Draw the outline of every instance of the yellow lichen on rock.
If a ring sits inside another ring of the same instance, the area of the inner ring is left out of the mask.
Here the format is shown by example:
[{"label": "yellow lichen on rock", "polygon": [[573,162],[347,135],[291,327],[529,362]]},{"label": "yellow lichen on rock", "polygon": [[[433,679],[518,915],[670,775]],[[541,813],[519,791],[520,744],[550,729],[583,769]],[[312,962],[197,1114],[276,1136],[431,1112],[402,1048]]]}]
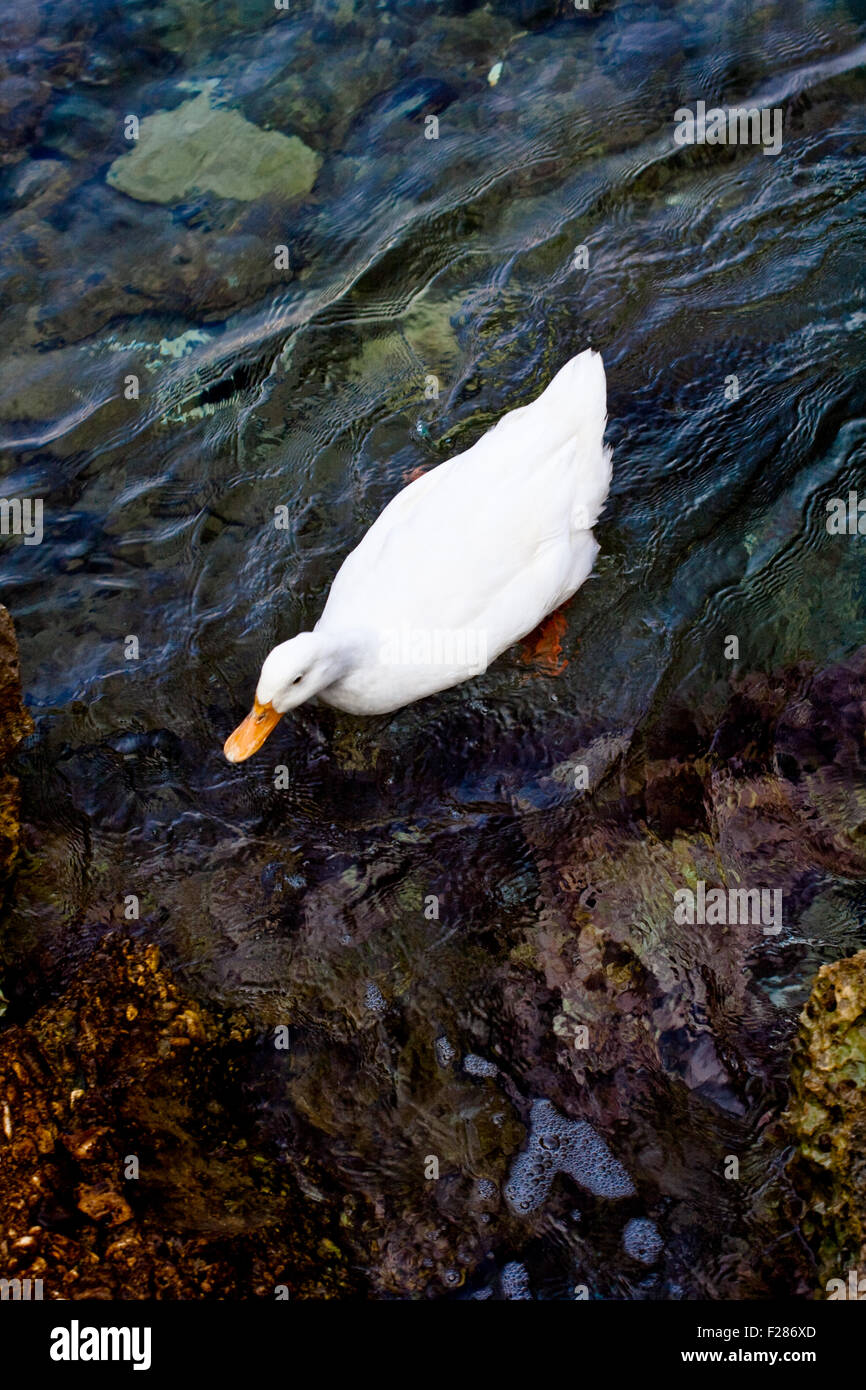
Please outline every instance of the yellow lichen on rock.
[{"label": "yellow lichen on rock", "polygon": [[791,1166],[791,1178],[804,1201],[803,1230],[818,1256],[819,1298],[831,1280],[847,1279],[851,1270],[856,1270],[858,1279],[866,1275],[866,1029],[866,950],[821,968],[815,978],[811,995],[800,1017],[800,1027],[792,1064],[792,1094],[786,1121],[798,1147]]}]

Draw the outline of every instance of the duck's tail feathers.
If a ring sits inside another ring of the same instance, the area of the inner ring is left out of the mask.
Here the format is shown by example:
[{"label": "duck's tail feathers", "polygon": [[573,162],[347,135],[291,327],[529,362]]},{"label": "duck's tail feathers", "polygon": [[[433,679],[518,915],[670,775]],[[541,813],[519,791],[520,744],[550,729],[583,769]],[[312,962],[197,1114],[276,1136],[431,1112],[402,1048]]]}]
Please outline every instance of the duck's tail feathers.
[{"label": "duck's tail feathers", "polygon": [[613,449],[605,445],[590,458],[584,460],[580,478],[579,497],[572,511],[572,526],[574,530],[589,530],[595,525],[604,507],[608,494],[612,477]]},{"label": "duck's tail feathers", "polygon": [[551,456],[571,442],[580,455],[600,450],[606,421],[606,382],[602,357],[597,351],[587,349],[564,364],[541,394],[532,403],[507,413],[489,434],[497,436],[497,445],[514,448],[525,445],[537,457]]},{"label": "duck's tail feathers", "polygon": [[551,429],[550,442],[555,449],[563,451],[574,460],[574,499],[572,509],[572,526],[574,530],[589,530],[596,523],[608,496],[612,475],[612,449],[602,443],[607,420],[605,371],[601,354],[590,349],[575,356],[562,367],[529,411],[538,410],[539,432]]}]

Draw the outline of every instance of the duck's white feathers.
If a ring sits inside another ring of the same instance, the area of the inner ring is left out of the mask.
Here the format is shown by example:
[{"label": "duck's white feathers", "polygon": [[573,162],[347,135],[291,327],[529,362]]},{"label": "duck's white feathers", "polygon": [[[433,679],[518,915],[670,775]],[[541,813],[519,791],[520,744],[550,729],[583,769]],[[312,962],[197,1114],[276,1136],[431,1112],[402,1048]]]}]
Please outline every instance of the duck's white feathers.
[{"label": "duck's white feathers", "polygon": [[[338,641],[341,634],[366,634],[370,648],[397,630],[484,630],[488,663],[575,592],[589,574],[598,548],[590,531],[605,501],[611,477],[611,452],[602,444],[606,417],[604,365],[599,354],[588,350],[568,362],[534,402],[507,414],[472,447],[409,484],[389,503],[338,572],[316,630]],[[439,670],[416,669],[389,675],[379,659],[375,669],[353,672],[321,693],[321,699],[345,708],[370,712],[370,703],[387,710],[467,678],[464,662]]]}]

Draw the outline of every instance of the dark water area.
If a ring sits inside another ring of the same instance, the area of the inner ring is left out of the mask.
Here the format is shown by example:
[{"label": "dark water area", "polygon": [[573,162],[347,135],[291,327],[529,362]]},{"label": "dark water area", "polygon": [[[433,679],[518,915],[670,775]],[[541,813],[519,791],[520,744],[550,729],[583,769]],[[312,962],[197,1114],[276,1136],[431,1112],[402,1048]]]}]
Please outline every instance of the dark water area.
[{"label": "dark water area", "polygon": [[[0,460],[3,496],[45,499],[42,544],[0,539],[0,594],[17,624],[25,695],[37,729],[20,758],[27,852],[2,936],[2,983],[14,1021],[56,996],[99,941],[118,928],[157,946],[177,979],[208,1006],[244,1012],[255,1025],[238,1123],[269,1164],[315,1162],[344,1221],[359,1293],[376,1298],[454,1297],[645,1298],[808,1296],[815,1284],[779,1131],[793,1030],[817,967],[866,946],[862,674],[856,654],[866,640],[863,537],[829,532],[827,502],[866,488],[866,10],[862,3],[688,3],[402,2],[76,4],[61,1],[5,9],[0,97]],[[312,705],[285,719],[259,757],[230,767],[221,744],[249,706],[265,652],[318,619],[335,569],[408,476],[472,444],[503,412],[532,400],[567,359],[589,345],[604,354],[614,474],[594,575],[567,607],[563,671],[552,675],[516,647],[477,680],[387,717],[363,720]],[[145,170],[132,197],[124,123],[196,101],[302,142],[315,156],[311,187],[288,197],[231,146],[239,127],[214,126],[243,197],[201,188],[164,136],[178,191],[161,203]],[[782,930],[700,928],[674,921],[674,892],[698,881],[784,890]],[[674,112],[697,101],[782,110],[782,149],[674,144]],[[610,1151],[592,1187],[589,1142],[567,1124],[588,1123]],[[574,764],[590,766],[589,791],[574,789]],[[289,1051],[273,1048],[273,1029],[286,1025]]]}]

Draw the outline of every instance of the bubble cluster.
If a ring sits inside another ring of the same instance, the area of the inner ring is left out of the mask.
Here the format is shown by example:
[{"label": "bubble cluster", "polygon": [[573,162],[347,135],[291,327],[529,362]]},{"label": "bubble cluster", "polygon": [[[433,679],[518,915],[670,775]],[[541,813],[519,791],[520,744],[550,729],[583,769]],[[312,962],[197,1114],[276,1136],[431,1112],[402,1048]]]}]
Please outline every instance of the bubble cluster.
[{"label": "bubble cluster", "polygon": [[463,1070],[470,1075],[480,1077],[495,1077],[498,1073],[498,1067],[493,1063],[475,1054],[467,1054],[463,1061]]},{"label": "bubble cluster", "polygon": [[446,1036],[443,1035],[436,1038],[434,1042],[434,1049],[437,1062],[441,1067],[445,1067],[449,1066],[456,1056],[456,1050],[452,1044]]},{"label": "bubble cluster", "polygon": [[509,1300],[523,1300],[532,1298],[528,1274],[524,1265],[518,1262],[511,1262],[504,1267],[501,1276],[501,1284],[503,1296]]},{"label": "bubble cluster", "polygon": [[377,1013],[385,1012],[387,1008],[386,1002],[378,986],[375,982],[369,982],[366,987],[364,1001],[365,1007],[370,1011]]},{"label": "bubble cluster", "polygon": [[514,1160],[504,1192],[509,1205],[518,1213],[525,1214],[536,1210],[547,1199],[556,1173],[564,1173],[593,1194],[611,1199],[634,1195],[635,1189],[627,1172],[588,1122],[563,1117],[547,1099],[533,1102],[530,1114],[530,1134],[527,1146]]},{"label": "bubble cluster", "polygon": [[654,1264],[663,1250],[663,1241],[654,1223],[646,1218],[634,1218],[627,1223],[623,1231],[623,1246],[627,1254],[636,1260],[648,1265]]}]

